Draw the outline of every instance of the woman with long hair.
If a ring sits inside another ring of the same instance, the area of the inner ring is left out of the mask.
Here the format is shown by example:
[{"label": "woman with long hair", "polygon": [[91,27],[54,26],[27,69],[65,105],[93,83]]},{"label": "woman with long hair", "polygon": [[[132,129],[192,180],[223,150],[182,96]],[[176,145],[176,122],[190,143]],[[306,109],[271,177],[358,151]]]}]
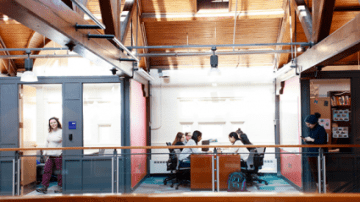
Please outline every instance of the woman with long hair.
[{"label": "woman with long hair", "polygon": [[[45,150],[42,154],[48,156],[48,160],[46,161],[44,169],[44,173],[42,177],[42,186],[39,188],[35,190],[38,192],[47,193],[47,188],[49,187],[50,179],[55,165],[56,170],[60,170],[60,172],[57,177],[58,182],[59,190],[55,191],[57,193],[61,193],[62,191],[62,176],[61,172],[62,168],[62,150]],[[52,116],[49,120],[48,125],[49,127],[48,132],[49,132],[46,140],[46,144],[45,147],[52,147],[50,148],[58,147],[62,147],[62,127],[60,122],[58,118]]]},{"label": "woman with long hair", "polygon": [[[244,147],[240,147],[236,148],[231,148],[227,151],[223,151],[225,152],[237,154],[240,154],[241,161],[242,167],[246,165],[245,161],[246,162],[249,155],[249,151]],[[234,145],[244,145],[240,139],[237,133],[235,132],[231,132],[229,135],[229,141]]]},{"label": "woman with long hair", "polygon": [[[185,160],[191,161],[190,160],[189,158],[192,153],[199,153],[201,152],[199,148],[184,148],[181,153],[179,157],[179,158],[180,161]],[[202,137],[202,133],[201,132],[196,130],[197,131],[194,131],[191,139],[187,142],[186,146],[193,146],[197,145],[200,140],[201,142]]]},{"label": "woman with long hair", "polygon": [[[173,145],[186,145],[182,142],[184,142],[185,138],[183,133],[182,132],[178,132],[172,144]],[[182,148],[179,150],[181,151],[184,149]]]}]

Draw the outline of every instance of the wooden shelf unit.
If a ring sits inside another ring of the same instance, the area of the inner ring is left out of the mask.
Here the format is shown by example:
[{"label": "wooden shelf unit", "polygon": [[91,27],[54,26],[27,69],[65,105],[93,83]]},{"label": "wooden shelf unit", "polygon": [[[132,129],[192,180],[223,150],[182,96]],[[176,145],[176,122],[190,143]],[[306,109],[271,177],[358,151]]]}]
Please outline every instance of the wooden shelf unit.
[{"label": "wooden shelf unit", "polygon": [[[328,94],[331,104],[331,141],[329,141],[329,144],[351,144],[351,93],[347,91],[329,91]],[[340,152],[351,152],[351,149],[347,148],[340,148]],[[340,127],[341,130],[334,131],[334,127]],[[344,132],[344,128],[347,129]]]}]

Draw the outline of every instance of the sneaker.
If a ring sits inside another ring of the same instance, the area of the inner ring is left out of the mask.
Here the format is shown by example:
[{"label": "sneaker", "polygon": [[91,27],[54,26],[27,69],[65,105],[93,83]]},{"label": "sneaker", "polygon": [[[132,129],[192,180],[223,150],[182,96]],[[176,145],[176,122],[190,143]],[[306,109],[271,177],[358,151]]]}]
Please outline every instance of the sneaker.
[{"label": "sneaker", "polygon": [[36,189],[37,192],[41,192],[45,194],[47,193],[47,187],[42,185],[41,187]]},{"label": "sneaker", "polygon": [[60,187],[60,188],[54,191],[56,193],[62,193],[62,187]]}]

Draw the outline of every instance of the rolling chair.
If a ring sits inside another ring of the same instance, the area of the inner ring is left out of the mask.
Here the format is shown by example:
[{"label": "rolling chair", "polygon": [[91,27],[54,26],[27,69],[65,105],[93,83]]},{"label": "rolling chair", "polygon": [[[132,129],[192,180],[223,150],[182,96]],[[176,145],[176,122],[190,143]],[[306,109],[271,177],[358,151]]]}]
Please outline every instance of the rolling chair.
[{"label": "rolling chair", "polygon": [[[247,160],[246,165],[247,163],[246,167],[242,167],[241,170],[246,176],[246,179],[247,183],[252,184],[255,182],[259,182],[260,183],[264,182],[266,186],[267,184],[268,186],[268,182],[259,178],[259,172],[258,172],[261,168],[263,164],[264,155],[266,148],[264,147],[260,148],[258,148],[250,150],[250,153]],[[259,187],[256,183],[255,185],[259,190]]]},{"label": "rolling chair", "polygon": [[[175,188],[176,189],[178,189],[180,185],[185,185],[190,183],[190,165],[186,164],[188,163],[184,163],[181,161],[179,161],[176,171],[176,181],[179,182]],[[179,156],[181,152],[180,149],[175,149],[176,154],[178,159]]]},{"label": "rolling chair", "polygon": [[[178,158],[176,154],[174,149],[169,149],[169,158],[167,162],[166,161],[167,167],[167,171],[169,171],[171,172],[169,176],[166,178],[165,178],[163,182],[165,186],[167,183],[167,182],[171,181],[173,183],[169,186],[172,187],[173,187],[174,183],[175,180],[176,182],[176,175],[175,171],[177,170],[178,164]],[[168,146],[171,146],[171,144],[170,142],[166,142],[167,147]]]}]

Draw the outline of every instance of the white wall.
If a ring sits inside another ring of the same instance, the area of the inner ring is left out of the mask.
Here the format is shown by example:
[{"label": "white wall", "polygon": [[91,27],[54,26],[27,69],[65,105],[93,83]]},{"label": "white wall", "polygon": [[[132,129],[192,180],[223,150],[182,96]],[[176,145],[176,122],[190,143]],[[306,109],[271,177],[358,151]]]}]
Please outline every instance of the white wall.
[{"label": "white wall", "polygon": [[350,85],[351,87],[350,81],[351,83],[350,79],[319,79],[315,80],[310,80],[310,84],[311,96],[314,97],[315,97],[315,93],[318,97],[328,97],[327,94],[328,91],[349,91],[350,93]]},{"label": "white wall", "polygon": [[[156,80],[152,82],[151,89],[151,138],[152,146],[163,146],[167,142],[172,142],[177,132],[183,132],[199,130],[203,133],[203,140],[216,137],[219,141],[218,144],[230,144],[228,138],[228,134],[240,127],[246,133],[253,144],[275,144],[274,137],[274,120],[275,108],[274,99],[275,95],[274,86],[271,79],[263,79],[261,84],[255,84],[255,82],[241,82],[244,80],[239,79],[231,81],[231,79],[221,78],[217,81],[217,86],[212,86],[212,83],[206,82],[206,78],[202,78],[196,79],[197,83],[190,79],[181,72],[177,73],[178,70],[172,70],[169,80],[160,78],[154,73],[152,75]],[[152,160],[166,160],[169,156],[168,155],[153,155]],[[161,150],[152,150],[153,153],[169,153],[165,149]],[[267,148],[267,153],[274,152],[274,148]],[[272,154],[267,154],[264,158],[274,158]]]},{"label": "white wall", "polygon": [[[83,134],[83,143],[84,147],[102,147],[121,146],[121,107],[121,100],[120,96],[121,88],[119,83],[107,83],[105,84],[83,84],[83,90],[84,94],[83,95],[83,129],[84,127]],[[95,152],[99,150],[85,150],[83,154],[87,154]]]}]

